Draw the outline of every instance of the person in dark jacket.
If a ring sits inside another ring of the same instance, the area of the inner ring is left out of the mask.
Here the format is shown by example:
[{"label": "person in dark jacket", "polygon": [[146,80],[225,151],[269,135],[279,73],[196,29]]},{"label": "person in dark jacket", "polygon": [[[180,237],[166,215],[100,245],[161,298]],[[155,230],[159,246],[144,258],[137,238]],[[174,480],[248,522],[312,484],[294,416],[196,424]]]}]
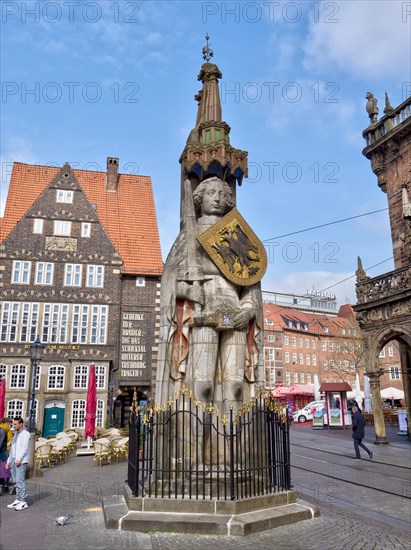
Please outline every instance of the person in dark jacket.
[{"label": "person in dark jacket", "polygon": [[363,415],[359,410],[357,406],[353,406],[352,409],[353,416],[352,419],[352,426],[354,447],[356,455],[354,459],[357,460],[361,460],[361,456],[359,448],[360,447],[365,450],[368,454],[370,459],[374,458],[373,457],[373,453],[361,442],[364,437],[365,429],[365,419]]}]

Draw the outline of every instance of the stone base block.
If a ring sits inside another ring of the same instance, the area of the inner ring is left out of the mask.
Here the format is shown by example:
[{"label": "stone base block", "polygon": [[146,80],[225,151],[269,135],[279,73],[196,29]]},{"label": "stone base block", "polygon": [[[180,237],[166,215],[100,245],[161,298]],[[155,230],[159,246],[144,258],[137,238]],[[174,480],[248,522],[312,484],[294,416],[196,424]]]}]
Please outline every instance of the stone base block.
[{"label": "stone base block", "polygon": [[144,532],[167,532],[243,536],[304,520],[311,519],[319,515],[319,509],[303,501],[296,501],[296,495],[294,491],[286,491],[279,493],[235,501],[218,501],[214,500],[204,501],[184,499],[139,498],[132,496],[127,485],[124,497],[107,497],[103,499],[103,508],[106,528],[124,530]]}]

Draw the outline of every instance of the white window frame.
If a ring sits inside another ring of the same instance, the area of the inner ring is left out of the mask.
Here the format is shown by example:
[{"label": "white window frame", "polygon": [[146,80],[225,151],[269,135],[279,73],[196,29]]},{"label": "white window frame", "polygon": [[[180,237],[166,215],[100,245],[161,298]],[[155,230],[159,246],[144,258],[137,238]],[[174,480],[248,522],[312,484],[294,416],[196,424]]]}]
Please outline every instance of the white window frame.
[{"label": "white window frame", "polygon": [[317,365],[317,360],[316,355],[312,355],[312,365],[315,366]]},{"label": "white window frame", "polygon": [[0,365],[0,383],[3,378],[6,379],[6,389],[7,387],[7,365],[6,365],[2,363]]},{"label": "white window frame", "polygon": [[312,340],[311,347],[311,349],[315,350],[316,349],[316,345],[315,340]]},{"label": "white window frame", "polygon": [[87,389],[89,370],[89,365],[77,365],[74,367],[73,382],[73,388],[76,390],[85,390]]},{"label": "white window frame", "polygon": [[290,336],[286,335],[284,337],[284,343],[285,345],[289,345],[289,337]]},{"label": "white window frame", "polygon": [[100,427],[104,427],[104,414],[105,410],[104,401],[103,399],[97,399],[96,414],[96,426],[102,428]]},{"label": "white window frame", "polygon": [[386,353],[385,352],[385,347],[383,347],[380,352],[379,355],[380,358],[385,358]]},{"label": "white window frame", "polygon": [[33,223],[33,234],[41,234],[43,233],[44,223],[44,219],[40,218],[34,218]]},{"label": "white window frame", "polygon": [[[141,276],[138,276],[136,279],[136,286],[143,287],[145,286],[145,277]],[[267,322],[267,324],[270,324],[268,321]]]},{"label": "white window frame", "polygon": [[290,356],[289,352],[285,352],[285,363],[290,363]]},{"label": "white window frame", "polygon": [[102,365],[96,365],[95,367],[96,379],[96,388],[99,389],[106,389],[106,367]]},{"label": "white window frame", "polygon": [[35,279],[34,283],[38,285],[52,285],[53,283],[54,267],[54,263],[50,262],[36,262],[36,268]]},{"label": "white window frame", "polygon": [[65,390],[65,367],[62,365],[51,365],[48,369],[48,373],[47,390]]},{"label": "white window frame", "polygon": [[321,343],[321,347],[322,351],[326,351],[327,347],[327,341],[322,341]]},{"label": "white window frame", "polygon": [[391,366],[390,369],[390,380],[400,380],[401,378],[400,367],[398,366]]},{"label": "white window frame", "polygon": [[293,353],[292,356],[292,360],[293,364],[297,364],[298,359],[297,357],[297,353]]},{"label": "white window frame", "polygon": [[300,353],[299,356],[299,364],[304,365],[304,354]]},{"label": "white window frame", "polygon": [[27,371],[27,366],[23,364],[15,364],[11,366],[10,372],[10,376],[9,389],[26,389]]},{"label": "white window frame", "polygon": [[309,354],[306,354],[306,365],[309,366],[310,366],[311,362],[311,358]]},{"label": "white window frame", "polygon": [[305,374],[306,373],[302,372],[300,374],[300,383],[303,384],[305,383]]},{"label": "white window frame", "polygon": [[64,282],[64,286],[68,286],[81,287],[82,281],[82,268],[83,268],[82,264],[69,264],[65,264]]},{"label": "white window frame", "polygon": [[30,284],[31,266],[31,261],[14,260],[13,262],[11,282],[13,284]]},{"label": "white window frame", "polygon": [[310,344],[309,339],[305,339],[305,346],[308,350],[310,348]]},{"label": "white window frame", "polygon": [[297,339],[296,337],[292,337],[292,346],[295,347],[297,346]]},{"label": "white window frame", "polygon": [[18,399],[14,399],[7,402],[7,417],[12,418],[21,416],[20,417],[24,418],[25,408],[25,404],[23,400]]},{"label": "white window frame", "polygon": [[82,222],[81,227],[81,237],[86,238],[90,238],[91,236],[91,223],[89,222]]},{"label": "white window frame", "polygon": [[389,357],[393,357],[394,355],[394,349],[392,345],[389,345],[388,348],[388,353]]},{"label": "white window frame", "polygon": [[73,196],[74,194],[72,190],[68,190],[58,189],[56,192],[56,202],[59,203],[73,203]]},{"label": "white window frame", "polygon": [[57,236],[70,236],[71,234],[71,228],[72,222],[67,220],[54,220],[53,225],[53,234]]},{"label": "white window frame", "polygon": [[267,337],[267,341],[271,343],[275,342],[274,341],[274,335],[270,334]]},{"label": "white window frame", "polygon": [[291,385],[291,373],[290,371],[286,371],[285,375],[285,379],[286,385],[287,386]]},{"label": "white window frame", "polygon": [[296,371],[294,371],[293,375],[294,383],[298,383],[298,372]]},{"label": "white window frame", "polygon": [[96,288],[104,288],[104,274],[105,270],[103,265],[98,265],[88,264],[87,267],[86,286]]},{"label": "white window frame", "polygon": [[17,333],[20,311],[20,302],[3,302],[1,305],[2,309],[1,323],[1,327],[0,342],[17,342]]},{"label": "white window frame", "polygon": [[76,399],[72,401],[71,412],[71,428],[84,428],[85,426],[86,402],[86,400],[82,399]]},{"label": "white window frame", "polygon": [[312,382],[311,373],[307,373],[307,383],[311,384]]},{"label": "white window frame", "polygon": [[298,347],[301,347],[299,348],[303,347],[303,340],[304,339],[300,338],[298,340]]}]

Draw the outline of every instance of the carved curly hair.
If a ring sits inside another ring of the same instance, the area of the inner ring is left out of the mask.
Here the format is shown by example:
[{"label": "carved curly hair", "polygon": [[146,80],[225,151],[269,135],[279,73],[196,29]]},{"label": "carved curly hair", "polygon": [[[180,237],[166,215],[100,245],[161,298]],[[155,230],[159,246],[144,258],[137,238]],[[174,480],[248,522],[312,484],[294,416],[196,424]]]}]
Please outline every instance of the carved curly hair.
[{"label": "carved curly hair", "polygon": [[212,177],[207,179],[200,183],[193,194],[193,200],[195,208],[200,213],[202,204],[205,191],[208,184],[214,181],[221,183],[224,191],[227,203],[227,208],[226,212],[230,211],[235,205],[235,199],[232,191],[228,184],[222,180],[217,177]]}]

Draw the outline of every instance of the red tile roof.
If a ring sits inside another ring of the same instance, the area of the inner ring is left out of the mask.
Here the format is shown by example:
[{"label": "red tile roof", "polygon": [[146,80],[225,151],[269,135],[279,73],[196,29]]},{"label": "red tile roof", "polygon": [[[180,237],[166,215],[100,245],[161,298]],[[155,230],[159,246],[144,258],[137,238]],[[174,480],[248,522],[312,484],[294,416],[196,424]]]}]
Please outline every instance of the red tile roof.
[{"label": "red tile roof", "polygon": [[[90,202],[97,205],[97,214],[123,261],[122,271],[127,274],[158,275],[162,273],[163,266],[153,194],[150,177],[137,175],[119,174],[117,192],[106,192],[106,173],[86,170],[72,170]],[[6,238],[59,171],[60,168],[18,163],[14,163],[10,183],[4,216],[0,221],[0,243]]]}]

